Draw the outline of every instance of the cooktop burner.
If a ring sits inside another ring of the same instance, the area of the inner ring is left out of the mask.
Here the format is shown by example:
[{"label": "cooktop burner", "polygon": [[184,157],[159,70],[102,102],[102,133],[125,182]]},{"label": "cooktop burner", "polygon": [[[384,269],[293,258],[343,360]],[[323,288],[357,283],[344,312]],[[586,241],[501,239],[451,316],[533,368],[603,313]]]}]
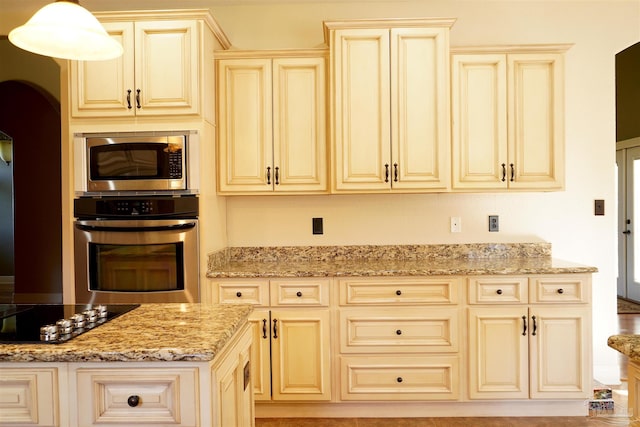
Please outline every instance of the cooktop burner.
[{"label": "cooktop burner", "polygon": [[35,343],[41,343],[56,344],[66,342],[81,334],[99,326],[113,319],[138,307],[140,304],[126,304],[92,305],[83,304],[75,305],[44,304],[32,305],[11,304],[7,305],[0,305],[0,344]]}]

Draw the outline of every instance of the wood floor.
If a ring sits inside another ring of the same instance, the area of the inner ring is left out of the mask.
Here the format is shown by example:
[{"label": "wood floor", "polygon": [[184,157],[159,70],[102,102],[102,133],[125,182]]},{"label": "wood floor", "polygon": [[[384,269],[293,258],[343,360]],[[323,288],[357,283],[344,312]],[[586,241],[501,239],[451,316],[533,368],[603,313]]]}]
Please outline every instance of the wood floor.
[{"label": "wood floor", "polygon": [[[340,418],[333,419],[325,418],[304,418],[256,419],[256,427],[459,427],[604,427],[619,426],[640,427],[640,421],[631,421],[627,415],[626,396],[627,358],[620,353],[621,377],[623,381],[622,386],[614,387],[615,411],[608,413],[595,413],[588,417],[525,417],[475,418],[462,417],[450,418]],[[619,314],[618,319],[618,331],[612,331],[612,334],[640,334],[640,314]]]}]

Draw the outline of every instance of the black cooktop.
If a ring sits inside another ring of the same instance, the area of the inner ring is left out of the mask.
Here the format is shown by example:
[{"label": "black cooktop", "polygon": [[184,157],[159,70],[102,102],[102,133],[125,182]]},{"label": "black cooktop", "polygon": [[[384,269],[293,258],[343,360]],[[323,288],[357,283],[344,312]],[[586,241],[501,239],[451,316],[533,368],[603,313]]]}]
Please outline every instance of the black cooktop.
[{"label": "black cooktop", "polygon": [[138,307],[140,304],[118,304],[100,305],[80,304],[76,305],[42,304],[32,305],[12,304],[4,305],[0,304],[0,344],[37,343],[56,344],[66,342],[81,334],[97,327],[113,319]]}]

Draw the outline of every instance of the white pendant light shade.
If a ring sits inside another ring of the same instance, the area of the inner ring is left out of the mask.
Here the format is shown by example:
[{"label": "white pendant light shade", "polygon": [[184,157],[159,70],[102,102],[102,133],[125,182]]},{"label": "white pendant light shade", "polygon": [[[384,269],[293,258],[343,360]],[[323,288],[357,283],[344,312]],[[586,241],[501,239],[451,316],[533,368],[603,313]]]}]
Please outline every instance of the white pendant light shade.
[{"label": "white pendant light shade", "polygon": [[38,11],[23,25],[12,30],[8,37],[11,43],[25,50],[42,55],[65,59],[78,60],[105,60],[115,58],[123,54],[123,47],[114,39],[110,37],[100,23],[89,11],[77,4],[70,1],[56,1],[45,6]]}]

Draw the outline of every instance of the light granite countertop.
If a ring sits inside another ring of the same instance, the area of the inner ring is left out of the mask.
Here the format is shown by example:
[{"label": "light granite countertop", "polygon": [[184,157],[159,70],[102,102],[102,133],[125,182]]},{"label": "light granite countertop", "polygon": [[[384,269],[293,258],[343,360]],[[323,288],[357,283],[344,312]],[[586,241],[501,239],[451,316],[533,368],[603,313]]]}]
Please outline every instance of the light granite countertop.
[{"label": "light granite countertop", "polygon": [[199,361],[212,361],[236,331],[245,324],[252,309],[252,305],[238,304],[218,305],[174,303],[176,304],[145,304],[67,342],[60,344],[0,344],[0,362],[82,362]]},{"label": "light granite countertop", "polygon": [[609,337],[607,342],[608,346],[618,351],[626,356],[631,360],[636,362],[640,362],[640,335],[634,335],[623,334],[619,335],[614,335]]}]

